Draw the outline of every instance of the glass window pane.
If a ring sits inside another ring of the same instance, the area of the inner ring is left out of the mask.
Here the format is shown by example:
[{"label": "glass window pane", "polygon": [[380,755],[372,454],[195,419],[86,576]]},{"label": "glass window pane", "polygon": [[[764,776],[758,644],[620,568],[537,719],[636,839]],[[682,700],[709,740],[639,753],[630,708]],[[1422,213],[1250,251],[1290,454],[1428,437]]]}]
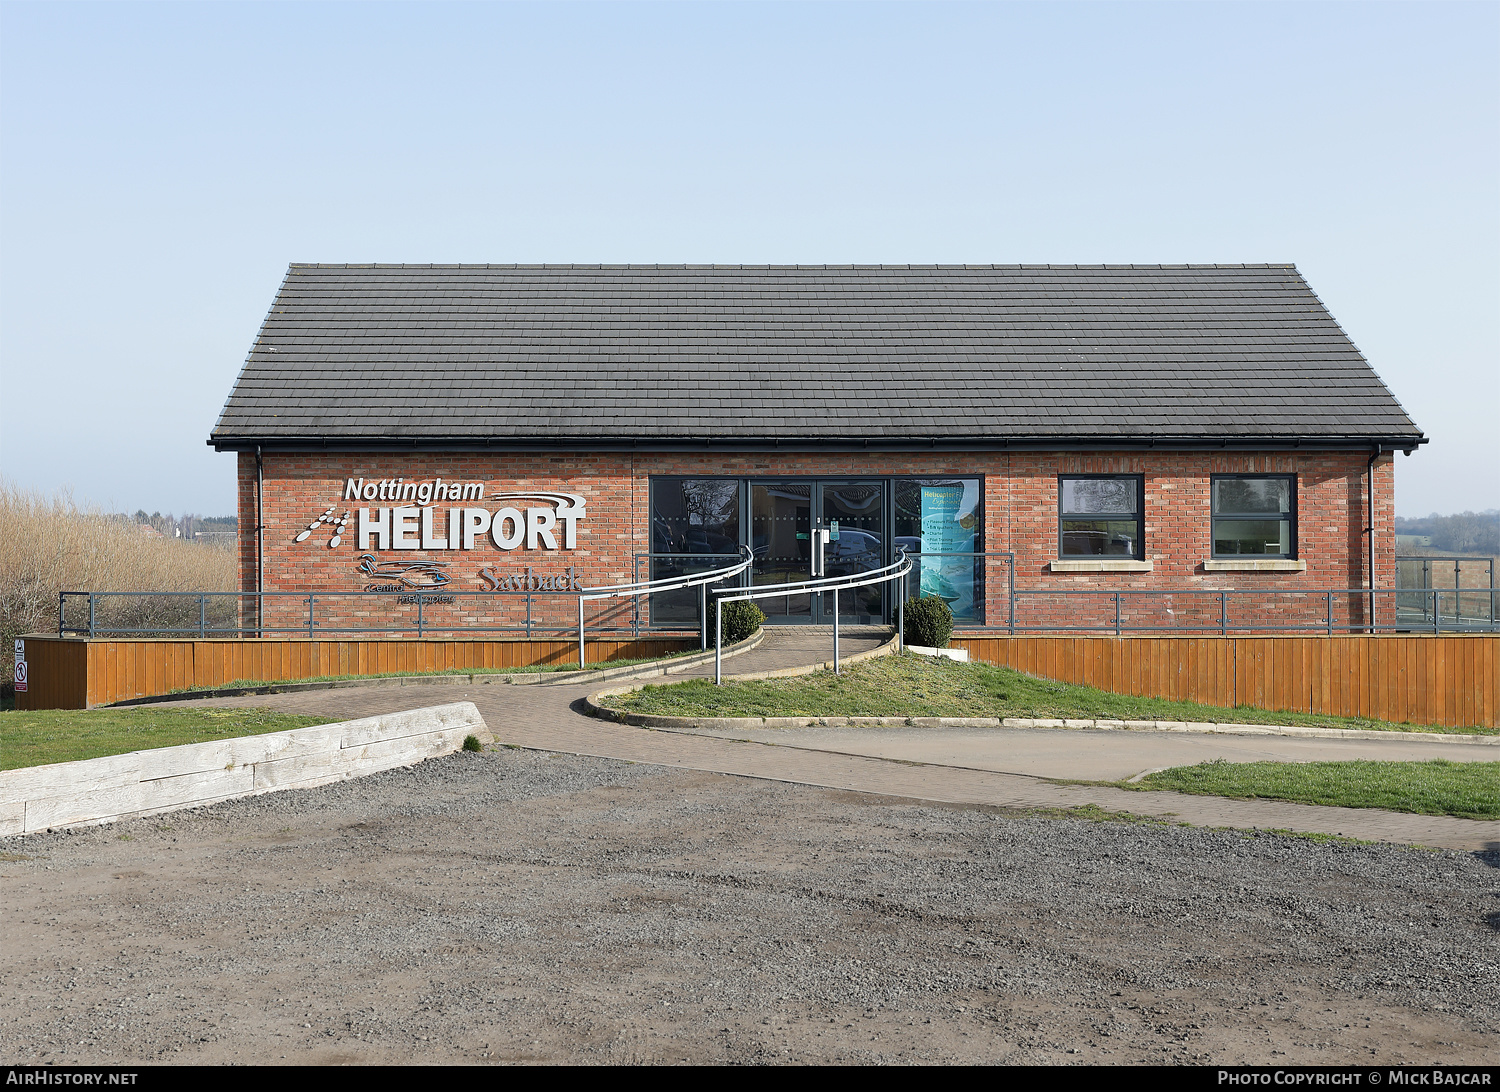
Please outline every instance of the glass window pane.
[{"label": "glass window pane", "polygon": [[739,542],[739,482],[735,479],[666,479],[652,481],[652,552],[662,554],[736,554]]},{"label": "glass window pane", "polygon": [[1101,556],[1138,557],[1138,523],[1134,521],[1090,521],[1069,519],[1062,522],[1062,556]]},{"label": "glass window pane", "polygon": [[1238,554],[1271,555],[1290,556],[1289,532],[1290,526],[1289,521],[1273,520],[1216,520],[1214,524],[1214,551],[1215,555]]},{"label": "glass window pane", "polygon": [[908,580],[908,593],[918,595],[938,595],[948,602],[957,622],[982,622],[983,557],[977,556],[982,550],[983,537],[980,516],[980,478],[956,479],[897,479],[894,484],[894,546],[922,556],[919,566]]},{"label": "glass window pane", "polygon": [[1062,513],[1067,514],[1135,514],[1138,510],[1138,481],[1134,479],[1099,479],[1065,478],[1061,481],[1062,495]]},{"label": "glass window pane", "polygon": [[1229,479],[1217,479],[1213,483],[1213,510],[1215,514],[1226,513],[1290,513],[1291,483],[1288,478],[1257,478]]},{"label": "glass window pane", "polygon": [[[728,566],[738,555],[740,504],[740,482],[736,479],[653,479],[650,486],[652,519],[650,579],[658,580],[681,577]],[[655,594],[650,597],[650,617],[653,625],[697,624],[700,607],[699,591],[693,588]],[[657,555],[705,555],[701,561],[686,557]]]}]

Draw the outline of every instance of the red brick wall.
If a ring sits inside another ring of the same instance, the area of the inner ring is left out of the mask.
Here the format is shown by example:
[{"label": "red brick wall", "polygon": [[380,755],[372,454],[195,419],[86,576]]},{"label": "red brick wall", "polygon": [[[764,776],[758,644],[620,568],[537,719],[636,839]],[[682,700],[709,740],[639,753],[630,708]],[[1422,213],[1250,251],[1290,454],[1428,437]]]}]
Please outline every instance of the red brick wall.
[{"label": "red brick wall", "polygon": [[[577,549],[500,551],[487,541],[473,551],[403,552],[399,559],[448,561],[452,591],[484,591],[480,568],[510,571],[530,565],[540,574],[560,573],[572,565],[585,585],[630,581],[633,554],[649,550],[649,482],[652,475],[757,476],[984,476],[984,536],[987,551],[1014,551],[1017,589],[1314,589],[1359,587],[1366,582],[1366,452],[1273,453],[1070,453],[628,454],[267,454],[264,458],[265,592],[317,592],[324,610],[348,610],[381,627],[398,618],[414,623],[416,608],[384,601],[371,611],[368,597],[341,599],[336,594],[357,592],[370,581],[356,569],[355,515],[351,517],[339,548],[329,549],[326,526],[300,544],[292,540],[327,508],[391,507],[393,502],[344,502],[346,478],[485,481],[487,492],[536,488],[584,495],[589,515],[577,524]],[[1155,566],[1150,573],[1052,573],[1047,564],[1058,557],[1058,474],[1141,473],[1145,482],[1145,556]],[[1297,557],[1308,566],[1300,573],[1204,572],[1210,553],[1209,476],[1223,473],[1296,474]],[[1375,465],[1376,586],[1395,586],[1392,457],[1384,455]],[[1218,623],[1217,597],[1172,597],[1134,605],[1160,622]],[[1114,620],[1110,596],[1029,599],[1039,619]],[[256,471],[253,453],[239,455],[241,527],[256,527]],[[1321,616],[1323,601],[1236,597],[1234,611],[1272,614],[1294,607],[1302,618],[1311,604]],[[474,603],[424,607],[426,623],[476,624]],[[1002,569],[991,569],[986,617],[1003,623],[1007,608]],[[255,591],[256,535],[241,535],[241,588]],[[547,625],[576,625],[576,602],[559,596],[549,603]],[[306,618],[306,601],[276,602],[277,623],[291,626]],[[1346,596],[1336,608],[1336,625],[1361,619],[1357,602]],[[617,603],[590,609],[591,622],[607,615],[617,620],[629,609]],[[516,621],[519,597],[510,596],[503,608],[507,622]]]}]

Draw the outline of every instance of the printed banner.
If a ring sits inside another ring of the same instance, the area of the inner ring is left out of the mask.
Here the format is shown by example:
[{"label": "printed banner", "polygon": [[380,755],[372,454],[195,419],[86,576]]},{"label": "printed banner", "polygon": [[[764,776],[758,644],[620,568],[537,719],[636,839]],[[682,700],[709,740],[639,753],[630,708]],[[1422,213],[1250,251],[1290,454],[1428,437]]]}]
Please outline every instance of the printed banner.
[{"label": "printed banner", "polygon": [[972,516],[975,497],[966,505],[966,487],[962,484],[921,486],[921,569],[919,591],[920,596],[936,595],[946,600],[956,620],[969,620],[975,618],[974,558],[967,556],[933,556],[971,553],[974,549],[975,535],[971,518],[968,527],[963,526],[964,517]]}]

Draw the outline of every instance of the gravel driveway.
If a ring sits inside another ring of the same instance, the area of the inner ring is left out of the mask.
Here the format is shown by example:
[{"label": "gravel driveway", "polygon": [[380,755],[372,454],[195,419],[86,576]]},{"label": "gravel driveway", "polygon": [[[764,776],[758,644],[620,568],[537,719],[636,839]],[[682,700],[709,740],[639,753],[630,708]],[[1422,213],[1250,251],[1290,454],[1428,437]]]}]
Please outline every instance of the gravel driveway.
[{"label": "gravel driveway", "polygon": [[457,756],[322,789],[287,792],[139,822],[0,842],[5,933],[0,1053],[8,1062],[933,1062],[1492,1063],[1500,1061],[1500,856],[1315,842],[1282,836],[917,805],[881,797],[605,760],[505,749]]}]

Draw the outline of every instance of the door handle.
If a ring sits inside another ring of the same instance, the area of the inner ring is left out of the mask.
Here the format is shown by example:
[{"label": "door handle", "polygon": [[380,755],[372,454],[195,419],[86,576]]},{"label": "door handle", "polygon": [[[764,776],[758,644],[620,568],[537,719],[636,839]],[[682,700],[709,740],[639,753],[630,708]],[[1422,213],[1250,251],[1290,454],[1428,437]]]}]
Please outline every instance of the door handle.
[{"label": "door handle", "polygon": [[825,568],[825,546],[829,538],[829,530],[822,528],[814,528],[812,532],[812,553],[811,576],[816,577],[824,576]]}]

